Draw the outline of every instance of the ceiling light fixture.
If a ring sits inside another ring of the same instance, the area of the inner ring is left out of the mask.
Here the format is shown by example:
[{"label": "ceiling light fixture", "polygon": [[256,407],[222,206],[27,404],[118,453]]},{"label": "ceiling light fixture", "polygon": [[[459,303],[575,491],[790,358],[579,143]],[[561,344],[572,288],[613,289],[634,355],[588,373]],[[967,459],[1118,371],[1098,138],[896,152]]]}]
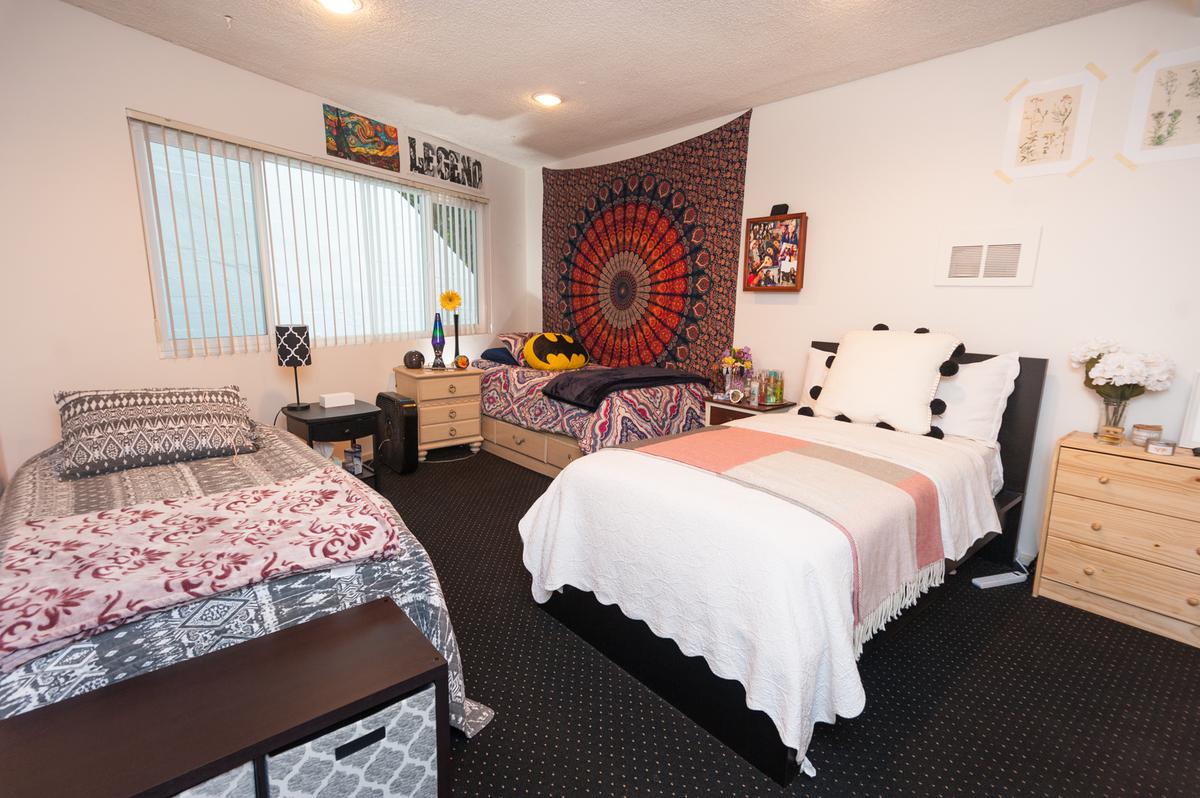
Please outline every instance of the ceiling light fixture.
[{"label": "ceiling light fixture", "polygon": [[361,10],[362,6],[361,0],[319,0],[322,6],[331,12],[338,14],[349,14]]},{"label": "ceiling light fixture", "polygon": [[562,103],[562,98],[552,93],[540,93],[533,95],[532,99],[541,105],[547,107],[553,107]]}]

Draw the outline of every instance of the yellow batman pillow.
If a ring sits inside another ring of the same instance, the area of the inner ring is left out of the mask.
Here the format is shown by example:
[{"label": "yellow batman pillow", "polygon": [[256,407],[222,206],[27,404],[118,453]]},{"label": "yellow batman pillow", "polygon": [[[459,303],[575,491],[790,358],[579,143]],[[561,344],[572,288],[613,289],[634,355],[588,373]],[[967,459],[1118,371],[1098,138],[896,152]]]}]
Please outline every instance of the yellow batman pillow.
[{"label": "yellow batman pillow", "polygon": [[529,339],[524,346],[523,353],[527,366],[542,370],[567,370],[580,368],[588,362],[588,356],[582,344],[570,335],[558,333],[541,333]]}]

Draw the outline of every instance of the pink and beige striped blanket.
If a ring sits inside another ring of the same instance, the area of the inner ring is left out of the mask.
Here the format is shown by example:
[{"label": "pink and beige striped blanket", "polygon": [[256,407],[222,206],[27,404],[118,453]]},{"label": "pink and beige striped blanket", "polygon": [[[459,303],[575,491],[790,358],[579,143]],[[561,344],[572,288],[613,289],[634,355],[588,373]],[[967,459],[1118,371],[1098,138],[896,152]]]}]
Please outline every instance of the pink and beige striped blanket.
[{"label": "pink and beige striped blanket", "polygon": [[665,438],[626,444],[624,448],[686,464],[774,496],[812,512],[839,530],[849,543],[854,568],[852,605],[857,638],[865,640],[944,576],[944,557],[937,485],[927,476],[891,461],[793,437],[733,426],[714,426]]},{"label": "pink and beige striped blanket", "polygon": [[168,499],[68,517],[30,520],[11,530],[0,566],[0,671],[6,671],[75,640],[107,630],[157,610],[259,582],[278,575],[396,554],[402,544],[381,497],[339,468],[331,467],[288,480],[195,498]]}]

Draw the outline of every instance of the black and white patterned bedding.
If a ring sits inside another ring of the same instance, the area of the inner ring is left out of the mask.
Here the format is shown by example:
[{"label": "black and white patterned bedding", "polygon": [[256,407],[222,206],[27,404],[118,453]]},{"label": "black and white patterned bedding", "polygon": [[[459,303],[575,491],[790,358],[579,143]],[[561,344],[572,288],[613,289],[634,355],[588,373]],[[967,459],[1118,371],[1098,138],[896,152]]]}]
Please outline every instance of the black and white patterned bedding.
[{"label": "black and white patterned bedding", "polygon": [[[445,657],[449,665],[450,721],[470,737],[491,721],[492,709],[467,699],[458,647],[437,576],[425,550],[393,510],[393,517],[405,546],[398,556],[283,577],[179,605],[67,646],[0,675],[0,720],[122,680],[384,596],[391,598]],[[327,462],[293,436],[268,427],[258,427],[259,449],[254,453],[128,470],[74,481],[60,481],[53,472],[57,446],[23,464],[0,501],[0,560],[10,530],[25,519],[65,516],[160,499],[204,495],[291,478],[325,466]]]}]

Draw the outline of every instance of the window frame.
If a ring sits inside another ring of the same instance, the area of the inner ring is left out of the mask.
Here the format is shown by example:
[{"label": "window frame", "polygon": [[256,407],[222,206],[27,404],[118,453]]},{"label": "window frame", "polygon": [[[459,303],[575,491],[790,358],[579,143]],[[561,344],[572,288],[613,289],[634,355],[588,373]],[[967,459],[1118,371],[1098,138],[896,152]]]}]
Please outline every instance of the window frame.
[{"label": "window frame", "polygon": [[[396,188],[423,195],[425,208],[432,210],[441,196],[453,203],[470,203],[478,213],[477,234],[476,295],[478,318],[474,324],[463,325],[460,335],[492,333],[492,245],[489,197],[448,189],[431,181],[402,178],[385,171],[336,158],[314,156],[245,139],[131,109],[126,109],[144,239],[152,312],[159,358],[178,358],[275,351],[271,331],[276,323],[313,323],[312,319],[278,320],[274,263],[268,218],[264,154],[375,181],[396,184]],[[243,207],[249,202],[247,228],[255,234],[265,334],[223,335],[175,338],[171,302],[162,274],[166,256],[153,177],[154,164],[148,148],[153,139],[134,125],[162,127],[162,145],[169,148],[168,133],[188,134],[210,140],[208,150],[196,150],[197,154],[212,157],[212,141],[236,148],[239,161],[243,152],[248,151],[253,193],[243,198]],[[319,346],[325,348],[419,340],[423,333],[415,330],[410,333],[365,333],[366,341],[330,341]],[[430,238],[423,256],[422,269],[430,285],[428,319],[441,310],[438,301],[438,271],[432,255],[433,245]],[[424,221],[426,237],[436,235],[431,212]]]}]

